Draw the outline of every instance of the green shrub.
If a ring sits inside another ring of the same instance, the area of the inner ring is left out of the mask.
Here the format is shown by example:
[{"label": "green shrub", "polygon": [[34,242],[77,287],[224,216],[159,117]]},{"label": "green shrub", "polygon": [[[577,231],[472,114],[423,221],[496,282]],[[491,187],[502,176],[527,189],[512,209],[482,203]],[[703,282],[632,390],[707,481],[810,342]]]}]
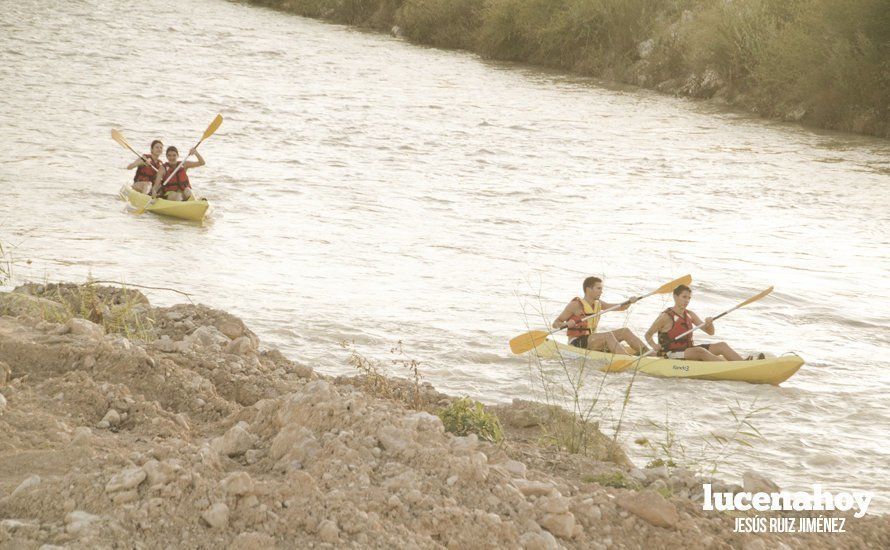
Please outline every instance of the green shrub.
[{"label": "green shrub", "polygon": [[619,471],[612,471],[593,475],[587,474],[582,476],[582,481],[589,483],[597,483],[602,486],[607,487],[631,489],[640,489],[641,485],[636,479],[629,478]]},{"label": "green shrub", "polygon": [[[798,4],[793,14],[795,23],[787,25],[764,45],[762,58],[753,72],[753,85],[757,107],[763,112],[771,114],[789,106],[801,106],[806,112],[808,120],[820,125],[880,133],[881,126],[886,132],[890,123],[890,19],[890,12],[886,0],[860,0],[855,2],[841,3],[831,0],[809,0]],[[861,115],[871,116],[876,128],[851,127]]]},{"label": "green shrub", "polygon": [[447,431],[463,437],[473,432],[482,439],[494,442],[500,442],[503,438],[503,432],[498,418],[494,415],[485,412],[483,405],[466,397],[454,401],[447,407],[437,412]]},{"label": "green shrub", "polygon": [[480,15],[484,0],[406,0],[395,16],[395,23],[400,26],[405,36],[412,41],[444,48],[474,49],[475,39],[481,20]]}]

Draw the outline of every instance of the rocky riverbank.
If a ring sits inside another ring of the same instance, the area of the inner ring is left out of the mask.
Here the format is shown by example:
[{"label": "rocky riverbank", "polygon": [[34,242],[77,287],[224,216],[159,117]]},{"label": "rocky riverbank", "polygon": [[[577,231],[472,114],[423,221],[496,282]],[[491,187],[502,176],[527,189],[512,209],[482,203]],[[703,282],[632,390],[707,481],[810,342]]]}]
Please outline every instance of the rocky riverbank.
[{"label": "rocky riverbank", "polygon": [[890,76],[885,67],[890,52],[890,11],[883,0],[858,0],[844,4],[827,0],[763,0],[742,2],[697,0],[682,2],[655,0],[421,0],[249,0],[257,4],[308,17],[318,18],[392,33],[416,43],[472,51],[491,59],[525,62],[688,97],[710,99],[767,117],[827,128],[890,138]]},{"label": "rocky riverbank", "polygon": [[[429,385],[389,379],[386,393],[367,383],[367,376],[331,378],[265,347],[238,317],[197,304],[154,308],[141,293],[93,285],[28,285],[0,295],[0,538],[0,547],[29,548],[189,547],[274,548],[350,547],[473,548],[639,548],[643,547],[786,548],[857,548],[890,546],[890,517],[872,515],[848,521],[846,534],[734,534],[732,516],[701,511],[701,480],[685,470],[635,469],[620,450],[591,426],[592,450],[586,456],[563,454],[541,443],[544,418],[554,412],[525,401],[488,408],[499,416],[506,437],[500,444],[449,434],[434,412],[453,401]],[[747,477],[745,484],[764,483],[756,476]]]}]

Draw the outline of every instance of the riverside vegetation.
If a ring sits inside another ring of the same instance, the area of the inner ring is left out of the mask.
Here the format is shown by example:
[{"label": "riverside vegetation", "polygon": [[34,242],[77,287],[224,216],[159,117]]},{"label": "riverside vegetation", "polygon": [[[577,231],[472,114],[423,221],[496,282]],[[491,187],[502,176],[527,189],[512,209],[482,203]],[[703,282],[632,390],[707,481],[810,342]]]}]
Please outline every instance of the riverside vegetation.
[{"label": "riverside vegetation", "polygon": [[697,98],[713,98],[770,117],[833,129],[890,137],[890,7],[886,0],[368,0],[249,0],[249,2],[306,16],[396,33],[416,43],[474,51],[490,59],[527,62]]}]

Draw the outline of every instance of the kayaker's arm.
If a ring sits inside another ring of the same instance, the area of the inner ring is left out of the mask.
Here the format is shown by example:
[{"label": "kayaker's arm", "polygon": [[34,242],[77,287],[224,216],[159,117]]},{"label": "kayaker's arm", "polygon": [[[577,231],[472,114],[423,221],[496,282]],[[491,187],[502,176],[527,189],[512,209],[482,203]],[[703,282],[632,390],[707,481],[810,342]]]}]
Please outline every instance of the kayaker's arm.
[{"label": "kayaker's arm", "polygon": [[570,318],[575,313],[574,308],[575,303],[571,301],[564,310],[556,319],[552,324],[552,328],[559,329],[564,327],[567,323]]},{"label": "kayaker's arm", "polygon": [[155,196],[160,189],[162,183],[166,175],[166,168],[162,165],[157,171],[155,181],[150,192],[150,196]]},{"label": "kayaker's arm", "polygon": [[138,158],[140,159],[134,161],[127,166],[127,170],[131,170],[137,167],[144,165],[146,165],[146,163],[142,157]]},{"label": "kayaker's arm", "polygon": [[665,324],[671,321],[663,311],[656,319],[646,333],[645,338],[651,349],[659,350],[661,346],[654,341],[653,336],[663,328]]},{"label": "kayaker's arm", "polygon": [[[709,317],[705,319],[705,323],[700,330],[702,330],[709,335],[713,336],[715,333],[715,329],[712,318]],[[689,312],[693,322],[696,326],[702,324],[702,320],[693,312]]]},{"label": "kayaker's arm", "polygon": [[190,155],[193,155],[199,160],[195,161],[188,161],[184,162],[184,166],[183,167],[187,169],[199,167],[205,165],[205,161],[196,148],[192,148],[189,152]]},{"label": "kayaker's arm", "polygon": [[611,311],[624,311],[628,309],[631,305],[640,299],[639,297],[633,297],[620,304],[612,304],[606,303],[601,301],[601,306],[602,310],[607,310],[613,307],[617,308]]}]

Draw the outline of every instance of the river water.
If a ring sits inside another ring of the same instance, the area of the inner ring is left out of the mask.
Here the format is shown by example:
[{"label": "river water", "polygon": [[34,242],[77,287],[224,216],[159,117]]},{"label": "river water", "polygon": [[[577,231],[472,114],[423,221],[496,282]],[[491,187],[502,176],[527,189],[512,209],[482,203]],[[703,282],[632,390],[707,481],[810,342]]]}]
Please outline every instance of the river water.
[{"label": "river water", "polygon": [[[632,441],[641,435],[660,441],[665,420],[692,457],[715,460],[727,480],[750,468],[764,472],[784,487],[876,490],[872,512],[890,506],[890,373],[884,356],[889,342],[890,141],[773,123],[709,105],[517,65],[486,62],[472,55],[413,46],[398,39],[219,0],[146,0],[142,2],[19,0],[0,9],[0,139],[8,151],[0,169],[0,242],[12,258],[13,282],[100,279],[181,289],[198,301],[239,315],[269,344],[326,374],[350,373],[342,340],[398,375],[408,372],[391,359],[417,359],[423,377],[444,392],[494,402],[539,396],[529,359],[510,355],[508,339],[557,315],[589,274],[605,277],[607,302],[642,293],[688,272],[694,276],[693,309],[703,317],[714,314],[772,284],[774,294],[719,321],[717,335],[743,351],[798,352],[808,363],[781,387],[637,377],[620,436],[642,466],[647,454]],[[154,137],[186,150],[218,112],[226,119],[219,131],[200,147],[208,165],[190,172],[195,191],[211,200],[216,213],[202,225],[125,212],[115,191],[133,175],[124,169],[132,156],[109,138],[115,127],[142,151]],[[751,421],[765,436],[743,451],[696,453],[702,441],[733,431],[732,409],[741,414],[763,407]],[[601,328],[628,326],[642,334],[668,301],[657,296],[603,320]],[[619,416],[628,374],[607,378],[596,409],[607,434]],[[145,291],[155,305],[183,301],[175,292]],[[389,351],[400,340],[404,356]]]}]

